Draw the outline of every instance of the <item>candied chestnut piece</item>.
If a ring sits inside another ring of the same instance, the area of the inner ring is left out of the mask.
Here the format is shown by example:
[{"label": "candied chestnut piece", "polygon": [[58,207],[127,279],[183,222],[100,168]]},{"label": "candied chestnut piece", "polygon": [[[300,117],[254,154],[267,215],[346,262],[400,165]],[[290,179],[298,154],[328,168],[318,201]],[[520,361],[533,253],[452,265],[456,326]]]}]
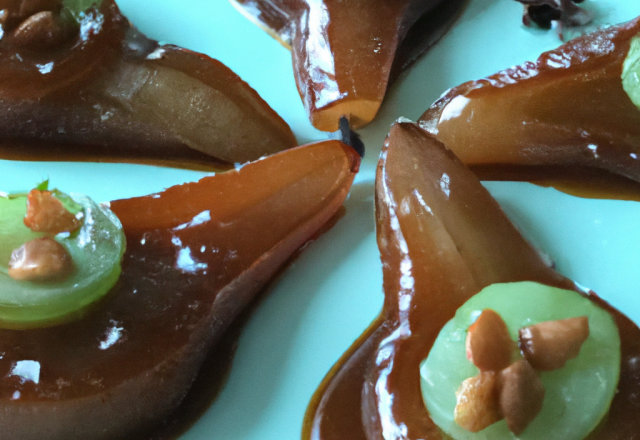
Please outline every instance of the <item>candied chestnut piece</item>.
[{"label": "candied chestnut piece", "polygon": [[[393,126],[385,144],[378,167],[376,187],[376,209],[378,241],[383,265],[385,300],[382,314],[322,383],[307,411],[303,438],[326,440],[421,439],[440,440],[444,437],[431,419],[424,405],[420,389],[420,363],[428,354],[441,329],[464,302],[489,284],[528,280],[572,290],[576,289],[574,284],[548,267],[537,251],[522,238],[495,201],[468,169],[436,139],[413,124],[400,123]],[[636,416],[639,403],[636,397],[640,391],[640,370],[635,360],[640,354],[640,330],[635,324],[592,294],[590,298],[612,314],[620,331],[622,348],[622,364],[619,387],[608,416],[601,429],[592,435],[594,439],[629,438],[640,429],[640,422]]]},{"label": "candied chestnut piece", "polygon": [[[5,10],[7,18],[2,26],[4,35],[0,42],[0,110],[4,116],[0,121],[0,156],[11,159],[108,159],[162,162],[189,167],[201,167],[216,159],[227,162],[245,162],[295,146],[296,141],[288,125],[244,82],[223,64],[204,55],[170,45],[162,46],[139,33],[122,15],[113,0],[66,2],[45,2],[34,15],[21,13],[22,7],[31,2],[19,2]],[[73,9],[89,4],[86,10]]]},{"label": "candied chestnut piece", "polygon": [[[640,18],[626,24],[602,30],[573,40],[555,50],[542,54],[538,60],[505,70],[484,79],[468,82],[452,89],[432,105],[420,118],[420,125],[433,134],[459,157],[467,165],[475,167],[489,166],[522,167],[575,167],[600,169],[640,182],[640,111],[624,90],[622,78],[623,64],[629,52],[631,40],[640,33]],[[509,178],[519,178],[513,172]]]},{"label": "candied chestnut piece", "polygon": [[98,439],[131,438],[134,431],[154,426],[181,402],[207,352],[240,312],[291,255],[317,233],[343,204],[361,160],[351,148],[337,141],[328,141],[290,150],[247,165],[239,170],[204,178],[197,182],[172,187],[158,194],[111,202],[111,208],[121,221],[128,241],[119,281],[95,309],[80,320],[53,327],[29,330],[0,330],[0,423],[3,437],[19,439]]},{"label": "candied chestnut piece", "polygon": [[310,1],[306,0],[230,0],[234,6],[292,50],[294,72],[298,90],[313,125],[320,130],[336,131],[341,116],[348,117],[353,127],[358,128],[370,122],[376,115],[392,78],[405,68],[439,38],[447,29],[465,0],[350,0],[346,1],[336,0]]}]

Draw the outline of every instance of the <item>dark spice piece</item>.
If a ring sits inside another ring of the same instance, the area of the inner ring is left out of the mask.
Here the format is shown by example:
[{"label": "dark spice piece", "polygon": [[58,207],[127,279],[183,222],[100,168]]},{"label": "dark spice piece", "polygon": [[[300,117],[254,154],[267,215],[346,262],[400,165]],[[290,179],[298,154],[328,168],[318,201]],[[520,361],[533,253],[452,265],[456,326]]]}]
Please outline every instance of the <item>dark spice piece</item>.
[{"label": "dark spice piece", "polygon": [[552,22],[557,21],[566,26],[580,26],[588,24],[592,19],[592,15],[585,9],[576,5],[581,2],[582,4],[583,0],[516,0],[524,5],[523,22],[526,26],[531,26],[532,22],[544,29],[550,29],[552,26]]}]

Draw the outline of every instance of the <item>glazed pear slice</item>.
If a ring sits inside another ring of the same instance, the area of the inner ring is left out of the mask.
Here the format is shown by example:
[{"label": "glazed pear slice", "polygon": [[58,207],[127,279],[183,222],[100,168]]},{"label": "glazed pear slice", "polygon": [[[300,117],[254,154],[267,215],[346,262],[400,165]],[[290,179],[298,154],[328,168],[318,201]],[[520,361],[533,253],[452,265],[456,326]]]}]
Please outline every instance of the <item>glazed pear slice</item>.
[{"label": "glazed pear slice", "polygon": [[599,31],[573,40],[555,50],[542,54],[539,59],[498,73],[487,78],[465,83],[448,91],[420,117],[421,126],[431,132],[469,166],[501,165],[512,166],[556,166],[598,168],[640,182],[640,111],[633,103],[623,88],[621,76],[624,61],[629,51],[631,39],[640,33],[640,18],[626,24]]},{"label": "glazed pear slice", "polygon": [[354,129],[369,123],[377,113],[389,84],[390,78],[406,67],[431,45],[446,31],[465,0],[353,0],[349,1],[331,0],[314,1],[306,0],[230,0],[234,6],[292,50],[294,73],[298,89],[312,124],[321,131],[337,131],[340,116],[347,116]]},{"label": "glazed pear slice", "polygon": [[[318,391],[307,413],[303,438],[324,440],[373,439],[442,440],[442,434],[429,417],[421,397],[419,364],[427,355],[439,331],[465,301],[484,287],[493,283],[529,280],[575,290],[575,284],[552,270],[533,247],[523,239],[476,177],[442,144],[413,124],[400,123],[393,126],[382,153],[377,173],[376,192],[376,209],[378,240],[383,266],[385,301],[381,316],[332,371]],[[592,294],[592,299],[612,313],[621,332],[622,344],[622,366],[620,386],[607,419],[594,439],[623,439],[640,429],[640,423],[635,415],[640,384],[640,369],[634,360],[640,353],[640,328]],[[359,426],[353,438],[343,426]],[[339,409],[342,401],[352,402],[355,406]]]},{"label": "glazed pear slice", "polygon": [[3,438],[22,439],[98,439],[131,438],[135,431],[155,426],[180,403],[191,384],[208,350],[266,283],[299,248],[316,235],[337,212],[345,199],[361,160],[351,148],[338,141],[328,141],[289,150],[247,165],[240,169],[171,188],[155,195],[111,202],[111,209],[120,217],[128,243],[119,281],[98,308],[78,321],[57,327],[22,331],[0,330],[0,422]]},{"label": "glazed pear slice", "polygon": [[[113,0],[101,0],[100,6],[89,7],[78,24],[65,22],[71,36],[53,47],[27,46],[17,38],[21,26],[34,17],[18,18],[13,25],[4,24],[4,37],[0,40],[0,110],[4,116],[0,121],[0,154],[3,158],[36,160],[47,159],[108,159],[140,162],[149,161],[194,168],[212,162],[212,158],[227,162],[245,162],[295,146],[296,141],[288,125],[244,82],[223,64],[204,55],[170,45],[162,46],[139,33],[121,14]],[[65,10],[59,1],[41,2],[45,11],[63,18]]]}]

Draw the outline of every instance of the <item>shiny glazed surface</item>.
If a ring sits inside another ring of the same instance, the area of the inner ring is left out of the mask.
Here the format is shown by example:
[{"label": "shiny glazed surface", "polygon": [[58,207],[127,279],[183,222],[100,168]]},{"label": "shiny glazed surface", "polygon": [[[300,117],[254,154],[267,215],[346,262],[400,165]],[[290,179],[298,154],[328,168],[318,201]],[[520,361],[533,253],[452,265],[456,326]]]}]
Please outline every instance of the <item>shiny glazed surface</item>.
[{"label": "shiny glazed surface", "polygon": [[238,9],[292,50],[294,73],[298,89],[313,126],[324,131],[336,131],[340,116],[347,116],[355,129],[370,122],[377,113],[391,80],[439,38],[447,29],[465,0],[372,0],[354,0],[350,1],[330,0],[317,1],[297,0],[230,0]]},{"label": "shiny glazed surface", "polygon": [[113,0],[105,0],[99,8],[90,8],[70,39],[50,49],[37,50],[16,45],[13,28],[6,24],[0,44],[0,108],[6,116],[0,121],[0,156],[13,159],[63,160],[116,159],[123,161],[160,163],[196,168],[216,161],[244,162],[294,146],[296,141],[288,125],[244,82],[223,64],[204,55],[170,45],[160,46],[136,30],[120,12]]},{"label": "shiny glazed surface", "polygon": [[[303,439],[325,440],[368,439],[442,439],[441,433],[428,416],[420,392],[419,364],[426,356],[441,328],[467,299],[487,285],[498,282],[530,280],[564,288],[577,289],[574,283],[552,270],[538,252],[525,241],[489,194],[455,156],[432,137],[414,125],[403,123],[393,126],[382,153],[376,181],[376,209],[378,241],[383,266],[385,301],[382,314],[324,381],[307,411]],[[636,415],[640,408],[640,371],[636,360],[640,353],[640,328],[592,294],[592,298],[612,313],[621,332],[622,344],[622,368],[619,389],[606,422],[590,439],[630,439],[640,428]]]},{"label": "shiny glazed surface", "polygon": [[422,125],[450,148],[468,165],[561,166],[575,166],[600,169],[640,182],[640,111],[632,102],[622,87],[622,65],[628,52],[631,38],[640,33],[640,18],[626,24],[600,31],[571,41],[555,50],[542,54],[536,62],[528,62],[479,80],[465,83],[450,90],[419,118]]},{"label": "shiny glazed surface", "polygon": [[245,166],[241,169],[172,188],[158,194],[112,202],[111,207],[123,223],[128,245],[119,282],[96,309],[80,321],[46,329],[23,331],[0,330],[0,423],[3,427],[2,437],[27,439],[114,438],[154,425],[178,405],[193,380],[207,350],[221,335],[292,253],[314,236],[337,211],[346,197],[361,160],[352,149],[336,140],[297,148]]}]

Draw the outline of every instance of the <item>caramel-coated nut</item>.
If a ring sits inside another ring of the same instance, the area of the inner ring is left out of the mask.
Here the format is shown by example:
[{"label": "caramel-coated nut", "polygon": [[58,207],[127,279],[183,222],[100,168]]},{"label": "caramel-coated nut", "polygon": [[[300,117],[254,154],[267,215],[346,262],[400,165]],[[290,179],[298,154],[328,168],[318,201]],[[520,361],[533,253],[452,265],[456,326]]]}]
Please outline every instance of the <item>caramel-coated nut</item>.
[{"label": "caramel-coated nut", "polygon": [[535,370],[550,371],[563,367],[567,361],[578,356],[582,346],[590,334],[588,318],[584,316],[560,320],[543,322],[538,324],[523,328],[519,332],[520,348],[524,356]]},{"label": "caramel-coated nut", "polygon": [[458,391],[456,392],[457,404],[454,411],[454,421],[460,426],[470,432],[478,432],[486,428],[496,422],[502,419],[499,404],[499,389],[497,385],[497,373],[492,371],[487,372],[481,372],[476,376],[466,379],[461,385]]},{"label": "caramel-coated nut", "polygon": [[512,361],[512,355],[515,348],[515,344],[510,337],[509,332],[505,323],[498,313],[490,309],[485,309],[474,323],[469,327],[466,340],[466,347],[467,357],[476,367],[482,371],[499,371],[509,366]]},{"label": "caramel-coated nut", "polygon": [[71,213],[65,208],[61,201],[56,198],[50,191],[41,191],[33,188],[28,195],[27,200],[27,212],[23,223],[34,232],[42,232],[52,234],[57,234],[63,232],[73,232],[80,226],[81,222]]},{"label": "caramel-coated nut", "polygon": [[20,17],[25,18],[30,16],[36,13],[44,11],[58,11],[60,8],[62,2],[58,0],[22,0],[19,8],[18,13]]},{"label": "caramel-coated nut", "polygon": [[13,33],[13,44],[17,46],[37,51],[50,49],[59,45],[65,40],[67,33],[54,14],[50,11],[42,11],[31,16],[24,21],[17,27]]},{"label": "caramel-coated nut", "polygon": [[65,248],[54,239],[47,237],[41,237],[28,242],[12,252],[8,273],[11,278],[23,281],[41,281],[62,280],[68,276],[73,272],[74,266],[71,256]]},{"label": "caramel-coated nut", "polygon": [[531,365],[525,360],[519,360],[507,368],[500,372],[500,396],[499,398],[500,410],[506,421],[508,427],[514,434],[519,435],[535,418],[542,409],[545,393],[545,388]]}]

